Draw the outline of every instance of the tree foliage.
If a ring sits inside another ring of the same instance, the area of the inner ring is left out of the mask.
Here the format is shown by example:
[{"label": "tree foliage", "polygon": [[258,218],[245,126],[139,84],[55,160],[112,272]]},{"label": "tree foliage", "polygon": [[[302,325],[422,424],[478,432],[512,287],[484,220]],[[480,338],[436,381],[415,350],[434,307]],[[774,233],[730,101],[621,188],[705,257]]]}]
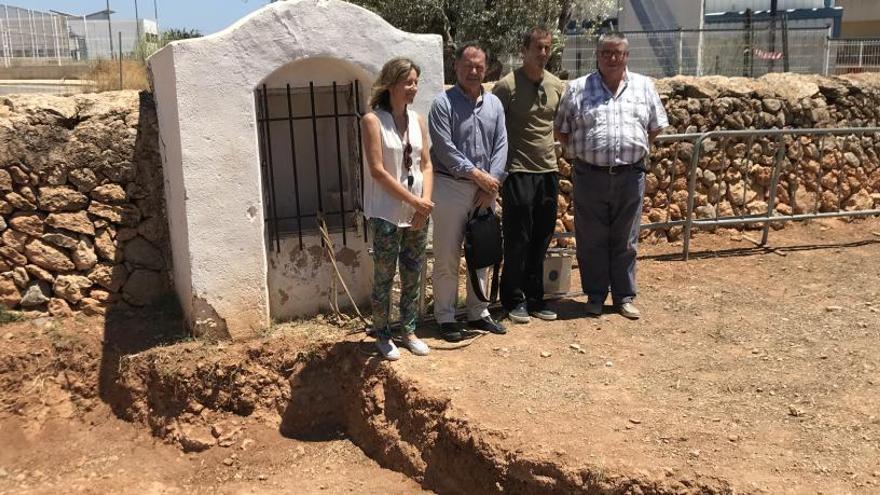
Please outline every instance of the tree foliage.
[{"label": "tree foliage", "polygon": [[489,50],[490,58],[489,78],[500,73],[500,60],[507,56],[518,54],[522,35],[534,26],[543,26],[561,34],[572,17],[595,19],[612,13],[617,0],[351,0],[352,2],[375,12],[397,28],[408,32],[440,34],[443,39],[447,75],[451,76],[451,58],[456,46],[468,41],[478,41]]}]

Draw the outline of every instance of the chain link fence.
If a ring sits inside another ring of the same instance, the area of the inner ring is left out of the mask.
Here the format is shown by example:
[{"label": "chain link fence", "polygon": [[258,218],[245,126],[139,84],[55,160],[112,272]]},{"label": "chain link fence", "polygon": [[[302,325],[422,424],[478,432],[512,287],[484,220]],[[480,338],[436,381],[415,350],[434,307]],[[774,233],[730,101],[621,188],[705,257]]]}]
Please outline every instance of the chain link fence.
[{"label": "chain link fence", "polygon": [[[757,24],[754,29],[717,29],[626,32],[630,49],[629,65],[634,71],[656,78],[680,75],[714,75],[756,77],[772,72],[787,72],[831,75],[857,72],[880,71],[880,40],[846,40],[829,38],[829,29],[809,27],[768,30]],[[597,35],[566,35],[561,67],[573,78],[589,73],[596,68]]]}]

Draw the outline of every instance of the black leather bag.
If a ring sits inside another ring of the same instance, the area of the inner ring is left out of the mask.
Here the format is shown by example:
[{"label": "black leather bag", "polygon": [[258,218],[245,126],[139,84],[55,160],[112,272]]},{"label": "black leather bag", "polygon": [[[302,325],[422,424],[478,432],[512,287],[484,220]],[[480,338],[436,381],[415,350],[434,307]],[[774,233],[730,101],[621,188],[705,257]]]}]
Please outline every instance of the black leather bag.
[{"label": "black leather bag", "polygon": [[[465,237],[465,259],[471,284],[478,299],[484,302],[496,302],[498,295],[498,287],[500,267],[503,256],[503,242],[501,226],[498,218],[490,208],[482,209],[477,207],[466,224]],[[478,279],[477,270],[493,266],[493,275],[491,285],[490,297],[486,298]]]}]

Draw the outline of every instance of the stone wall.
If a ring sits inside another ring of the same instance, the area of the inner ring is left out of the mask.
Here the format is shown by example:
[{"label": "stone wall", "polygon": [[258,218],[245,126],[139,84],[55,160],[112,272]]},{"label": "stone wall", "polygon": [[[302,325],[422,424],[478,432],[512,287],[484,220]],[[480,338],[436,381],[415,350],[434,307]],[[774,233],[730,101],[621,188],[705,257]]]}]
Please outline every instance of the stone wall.
[{"label": "stone wall", "polygon": [[38,95],[0,98],[0,277],[0,307],[65,314],[78,309],[88,314],[103,313],[109,304],[148,305],[169,288],[167,234],[155,112],[151,94],[131,91],[61,97]]},{"label": "stone wall", "polygon": [[[150,94],[129,91],[67,97],[41,95],[0,97],[0,307],[64,314],[74,310],[101,314],[109,304],[147,305],[169,289],[170,259],[155,108]],[[675,133],[745,128],[875,126],[880,118],[880,75],[862,75],[843,78],[772,74],[759,79],[709,77],[701,78],[678,77],[656,81]],[[782,214],[837,210],[838,201],[845,210],[880,208],[880,140],[872,136],[814,139],[803,137],[788,140],[784,170],[777,188],[777,212]],[[696,217],[766,212],[775,145],[766,139],[709,143],[697,173]],[[652,150],[644,203],[644,223],[680,219],[685,211],[690,145],[661,145]],[[557,232],[573,231],[570,164],[560,159],[562,176]],[[643,233],[644,238],[676,240],[681,234],[681,227]],[[573,246],[574,239],[557,239],[559,246]]]},{"label": "stone wall", "polygon": [[[856,127],[877,126],[880,115],[880,74],[865,74],[832,78],[815,76],[771,74],[758,79],[713,77],[698,78],[681,76],[656,81],[656,85],[669,115],[670,127],[666,133],[692,133],[720,130],[762,129],[788,127],[799,128]],[[849,137],[823,138],[798,137],[786,140],[784,167],[777,188],[776,213],[782,214],[837,211],[839,203],[844,210],[864,210],[880,207],[880,139]],[[707,142],[697,172],[696,218],[766,213],[776,148],[772,140],[760,138],[751,142],[747,139]],[[687,172],[693,145],[682,143],[655,146],[650,156],[650,169],[646,177],[643,223],[681,219],[687,208]],[[557,232],[573,232],[573,208],[571,204],[571,166],[560,159],[562,176]],[[677,240],[682,232],[681,226],[653,231],[643,231],[642,238]],[[574,239],[557,239],[558,246],[574,246]]]}]

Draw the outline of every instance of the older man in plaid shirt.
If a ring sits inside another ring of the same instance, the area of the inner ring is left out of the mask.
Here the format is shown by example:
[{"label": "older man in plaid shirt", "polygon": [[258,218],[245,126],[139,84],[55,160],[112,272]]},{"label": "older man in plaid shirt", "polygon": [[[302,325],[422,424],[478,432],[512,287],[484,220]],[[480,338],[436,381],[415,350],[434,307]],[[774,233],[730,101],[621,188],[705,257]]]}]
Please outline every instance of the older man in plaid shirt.
[{"label": "older man in plaid shirt", "polygon": [[566,157],[573,161],[575,220],[577,255],[583,290],[588,298],[586,313],[600,316],[610,288],[614,307],[626,318],[639,319],[640,312],[633,303],[636,293],[635,269],[636,253],[645,183],[645,159],[652,141],[668,123],[665,111],[651,79],[627,70],[629,52],[626,37],[619,33],[609,33],[600,37],[597,51],[598,71],[570,82],[560,104],[555,122],[556,135],[564,148]]}]

